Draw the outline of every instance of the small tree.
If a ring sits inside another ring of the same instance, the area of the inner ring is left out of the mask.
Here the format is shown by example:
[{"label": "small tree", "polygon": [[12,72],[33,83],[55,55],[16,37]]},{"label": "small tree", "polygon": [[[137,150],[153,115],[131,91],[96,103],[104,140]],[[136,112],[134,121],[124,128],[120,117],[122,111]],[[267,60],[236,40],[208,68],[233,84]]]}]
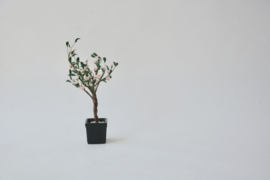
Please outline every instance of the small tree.
[{"label": "small tree", "polygon": [[[95,53],[91,54],[91,57],[94,58],[93,65],[94,65],[93,70],[91,70],[88,63],[88,59],[84,62],[81,61],[79,57],[75,57],[78,56],[73,48],[75,44],[80,38],[77,38],[72,46],[70,46],[69,42],[66,42],[68,59],[69,63],[69,76],[70,80],[65,81],[70,83],[76,87],[79,88],[85,92],[90,96],[93,101],[94,106],[93,108],[94,118],[96,123],[98,123],[97,106],[98,108],[97,91],[100,83],[109,81],[112,77],[112,75],[111,75],[118,63],[114,62],[112,63],[110,67],[106,65],[106,58],[104,57],[102,58]],[[103,66],[101,65],[103,62]]]}]

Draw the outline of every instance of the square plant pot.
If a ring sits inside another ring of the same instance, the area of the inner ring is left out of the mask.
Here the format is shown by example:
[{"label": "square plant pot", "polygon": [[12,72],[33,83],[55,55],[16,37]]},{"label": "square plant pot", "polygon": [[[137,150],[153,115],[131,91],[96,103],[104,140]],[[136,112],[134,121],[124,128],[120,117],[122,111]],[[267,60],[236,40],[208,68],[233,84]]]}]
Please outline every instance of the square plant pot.
[{"label": "square plant pot", "polygon": [[88,118],[85,123],[87,136],[87,140],[88,144],[105,144],[106,142],[106,137],[107,123],[107,119],[105,118],[99,118],[99,122],[101,123],[92,123],[90,122],[95,122],[94,118]]}]

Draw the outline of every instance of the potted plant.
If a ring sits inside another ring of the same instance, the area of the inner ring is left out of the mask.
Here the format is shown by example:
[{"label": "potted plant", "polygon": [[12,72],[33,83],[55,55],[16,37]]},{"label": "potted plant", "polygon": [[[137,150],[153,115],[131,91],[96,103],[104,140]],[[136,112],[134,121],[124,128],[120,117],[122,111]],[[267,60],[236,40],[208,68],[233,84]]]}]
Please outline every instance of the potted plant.
[{"label": "potted plant", "polygon": [[77,38],[72,46],[70,46],[69,42],[66,42],[68,59],[69,65],[69,78],[71,79],[66,81],[85,92],[93,101],[93,110],[94,118],[87,118],[85,123],[87,135],[88,144],[97,144],[106,143],[106,136],[107,118],[99,118],[97,113],[98,111],[98,106],[97,91],[99,86],[101,82],[105,82],[109,81],[112,77],[112,73],[115,69],[118,64],[119,63],[113,62],[110,67],[106,65],[106,57],[101,58],[100,56],[95,53],[91,54],[91,57],[94,58],[91,70],[89,64],[88,59],[84,62],[78,57],[74,46],[80,38]]}]

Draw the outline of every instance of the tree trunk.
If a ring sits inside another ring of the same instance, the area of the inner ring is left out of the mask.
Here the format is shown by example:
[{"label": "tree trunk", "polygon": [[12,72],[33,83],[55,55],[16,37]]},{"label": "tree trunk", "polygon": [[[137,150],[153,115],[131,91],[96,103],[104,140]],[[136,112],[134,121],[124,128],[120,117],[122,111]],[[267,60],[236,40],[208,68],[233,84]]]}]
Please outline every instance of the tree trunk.
[{"label": "tree trunk", "polygon": [[98,101],[96,95],[94,95],[93,98],[93,104],[94,102],[93,110],[95,122],[98,123],[98,117],[97,112],[98,112],[97,108],[98,106]]}]

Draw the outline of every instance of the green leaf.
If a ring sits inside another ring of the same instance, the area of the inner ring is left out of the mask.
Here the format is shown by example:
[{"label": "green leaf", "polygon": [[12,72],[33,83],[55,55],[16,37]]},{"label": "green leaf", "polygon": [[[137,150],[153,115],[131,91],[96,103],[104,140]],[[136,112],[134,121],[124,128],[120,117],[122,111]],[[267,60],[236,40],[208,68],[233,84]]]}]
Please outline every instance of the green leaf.
[{"label": "green leaf", "polygon": [[104,78],[100,81],[105,81],[103,82],[107,83],[106,80],[106,78]]},{"label": "green leaf", "polygon": [[72,82],[70,80],[66,80],[66,82]]},{"label": "green leaf", "polygon": [[71,62],[72,58],[70,57],[69,56],[68,61]]},{"label": "green leaf", "polygon": [[84,70],[85,65],[82,61],[81,64],[81,65]]},{"label": "green leaf", "polygon": [[108,71],[109,69],[109,68],[106,64],[107,68]]},{"label": "green leaf", "polygon": [[67,48],[69,46],[69,42],[67,40],[66,44]]},{"label": "green leaf", "polygon": [[75,44],[79,39],[81,38],[77,38],[75,41]]},{"label": "green leaf", "polygon": [[94,58],[96,56],[92,54],[90,54],[92,55],[90,56]]},{"label": "green leaf", "polygon": [[80,60],[80,59],[78,56],[76,60],[77,62],[78,64]]},{"label": "green leaf", "polygon": [[106,57],[103,57],[103,61],[106,62]]},{"label": "green leaf", "polygon": [[97,54],[95,53],[92,54],[95,56],[97,56]]},{"label": "green leaf", "polygon": [[112,63],[116,66],[115,67],[119,64],[115,62],[114,62]]},{"label": "green leaf", "polygon": [[69,69],[69,75],[72,74],[71,69]]},{"label": "green leaf", "polygon": [[95,63],[99,70],[100,68],[101,67],[99,63],[97,63],[99,62]]},{"label": "green leaf", "polygon": [[80,85],[78,84],[73,84],[74,86],[78,88]]},{"label": "green leaf", "polygon": [[111,74],[110,77],[111,78],[112,78]]}]

